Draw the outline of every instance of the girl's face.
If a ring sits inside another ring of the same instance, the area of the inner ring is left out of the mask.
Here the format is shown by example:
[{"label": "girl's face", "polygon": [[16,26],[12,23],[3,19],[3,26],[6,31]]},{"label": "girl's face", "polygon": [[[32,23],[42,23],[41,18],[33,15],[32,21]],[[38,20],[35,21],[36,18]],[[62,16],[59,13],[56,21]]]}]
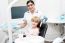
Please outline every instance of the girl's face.
[{"label": "girl's face", "polygon": [[32,26],[33,28],[37,27],[38,23],[39,22],[32,21]]}]

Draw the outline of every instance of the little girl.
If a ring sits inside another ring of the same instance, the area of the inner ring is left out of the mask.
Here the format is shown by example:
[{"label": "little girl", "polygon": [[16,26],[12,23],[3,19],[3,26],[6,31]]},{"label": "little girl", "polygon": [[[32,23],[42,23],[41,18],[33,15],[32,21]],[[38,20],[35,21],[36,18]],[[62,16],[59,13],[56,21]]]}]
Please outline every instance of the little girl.
[{"label": "little girl", "polygon": [[36,16],[33,16],[31,20],[32,24],[32,28],[30,32],[30,36],[31,35],[37,36],[36,35],[38,36],[39,32],[40,22],[40,18]]}]

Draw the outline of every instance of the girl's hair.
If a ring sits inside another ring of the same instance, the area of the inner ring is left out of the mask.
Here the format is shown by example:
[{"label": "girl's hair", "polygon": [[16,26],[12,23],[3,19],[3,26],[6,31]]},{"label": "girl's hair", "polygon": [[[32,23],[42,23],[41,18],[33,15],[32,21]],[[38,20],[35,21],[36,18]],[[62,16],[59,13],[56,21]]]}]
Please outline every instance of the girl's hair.
[{"label": "girl's hair", "polygon": [[38,23],[37,27],[40,28],[40,25],[41,21],[39,17],[35,16],[33,16],[31,20],[33,22],[34,22]]},{"label": "girl's hair", "polygon": [[33,0],[28,0],[26,4],[28,5],[28,3],[32,2],[30,3],[35,4]]}]

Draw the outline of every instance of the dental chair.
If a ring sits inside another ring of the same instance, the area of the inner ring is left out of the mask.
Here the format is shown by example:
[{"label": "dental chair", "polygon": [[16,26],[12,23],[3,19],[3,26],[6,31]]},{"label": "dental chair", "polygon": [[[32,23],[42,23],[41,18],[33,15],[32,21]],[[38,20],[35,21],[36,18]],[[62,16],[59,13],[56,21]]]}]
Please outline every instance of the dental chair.
[{"label": "dental chair", "polygon": [[44,16],[42,20],[41,19],[41,24],[39,32],[40,32],[39,35],[40,36],[45,37],[45,36],[48,26],[46,22],[48,19],[48,18]]},{"label": "dental chair", "polygon": [[42,24],[39,31],[39,33],[40,31],[39,36],[45,37],[45,36],[48,26],[46,23],[42,23]]}]

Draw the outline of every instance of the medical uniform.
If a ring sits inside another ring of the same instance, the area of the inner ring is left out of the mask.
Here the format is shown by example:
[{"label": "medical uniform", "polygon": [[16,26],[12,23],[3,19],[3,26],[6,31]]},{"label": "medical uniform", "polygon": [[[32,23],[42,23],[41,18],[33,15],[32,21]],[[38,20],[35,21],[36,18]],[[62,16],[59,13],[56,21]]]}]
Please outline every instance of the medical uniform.
[{"label": "medical uniform", "polygon": [[39,19],[44,19],[44,14],[41,13],[43,12],[36,10],[35,11],[32,15],[30,11],[25,12],[24,17],[24,19],[26,19],[30,28],[31,25],[31,19],[33,16],[37,16],[41,18]]}]

